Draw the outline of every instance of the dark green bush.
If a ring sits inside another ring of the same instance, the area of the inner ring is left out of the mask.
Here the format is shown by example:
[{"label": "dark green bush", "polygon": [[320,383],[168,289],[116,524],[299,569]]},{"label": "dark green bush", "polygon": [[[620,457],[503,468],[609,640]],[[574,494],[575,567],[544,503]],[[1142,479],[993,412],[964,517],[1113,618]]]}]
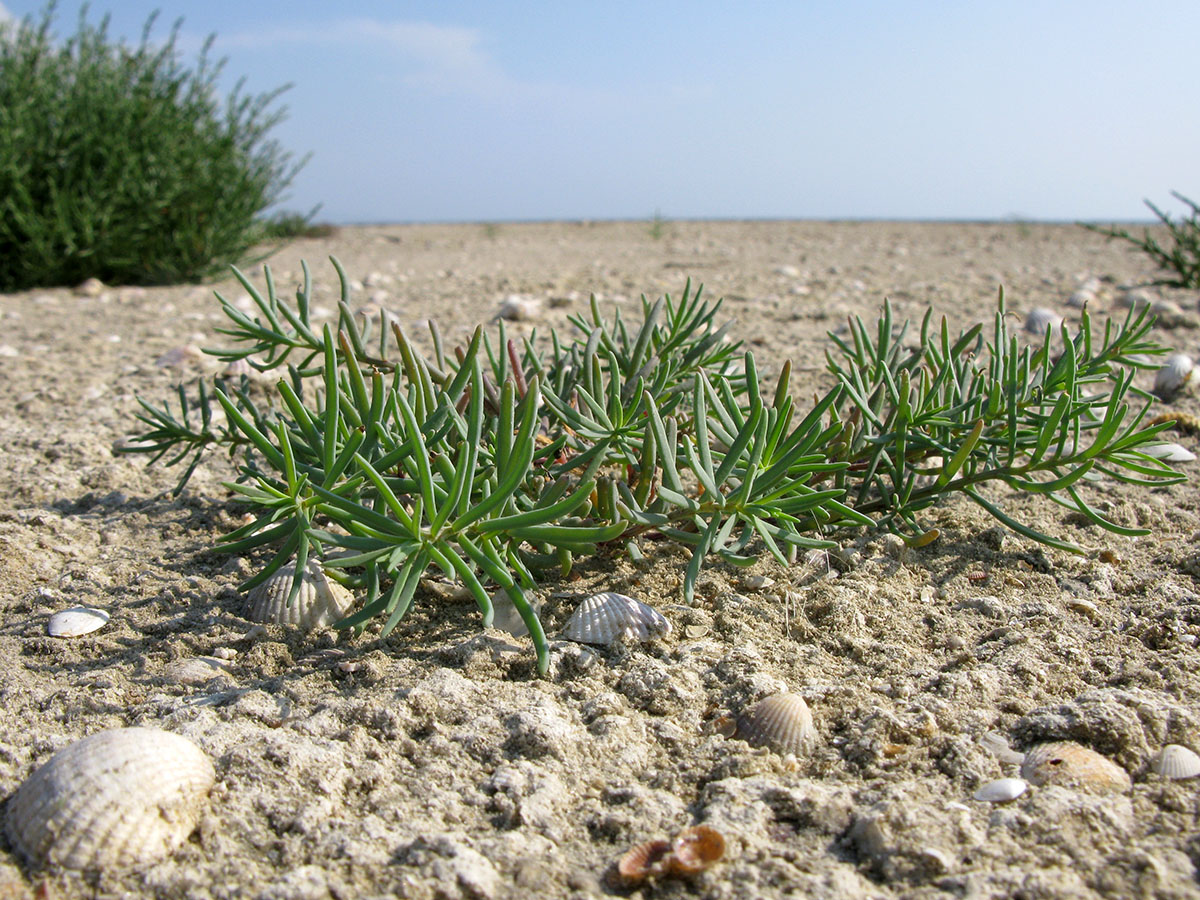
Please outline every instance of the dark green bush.
[{"label": "dark green bush", "polygon": [[0,27],[0,292],[56,284],[76,284],[93,275],[108,283],[159,284],[196,280],[224,271],[268,235],[261,213],[277,201],[305,160],[296,162],[266,135],[286,113],[273,105],[286,86],[258,96],[244,95],[241,81],[226,100],[219,100],[215,86],[225,61],[210,62],[210,36],[192,69],[180,64],[176,43],[181,22],[176,22],[165,45],[153,46],[148,38],[156,17],[149,18],[137,48],[109,41],[107,16],[97,25],[89,24],[86,6],[80,13],[77,34],[60,44],[52,33],[54,5],[50,4],[37,22],[30,18]]}]

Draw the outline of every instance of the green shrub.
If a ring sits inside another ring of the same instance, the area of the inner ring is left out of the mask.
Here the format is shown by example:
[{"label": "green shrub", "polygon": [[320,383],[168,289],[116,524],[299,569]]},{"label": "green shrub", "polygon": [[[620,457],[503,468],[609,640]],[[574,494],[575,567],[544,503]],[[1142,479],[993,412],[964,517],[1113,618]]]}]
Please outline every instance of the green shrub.
[{"label": "green shrub", "polygon": [[329,223],[312,221],[316,209],[307,215],[291,212],[280,213],[264,221],[263,226],[266,240],[288,240],[296,238],[329,238],[337,232],[337,227]]},{"label": "green shrub", "polygon": [[1190,215],[1177,221],[1148,200],[1144,202],[1167,229],[1172,242],[1170,246],[1161,245],[1148,230],[1144,230],[1141,237],[1134,236],[1129,230],[1115,226],[1105,227],[1087,224],[1083,226],[1107,237],[1125,240],[1143,251],[1161,268],[1171,274],[1155,280],[1154,284],[1186,288],[1200,288],[1200,205],[1177,192],[1172,192],[1173,196],[1190,208]]},{"label": "green shrub", "polygon": [[149,17],[137,48],[109,41],[107,16],[96,26],[88,23],[86,6],[80,13],[77,33],[61,44],[53,36],[54,3],[48,5],[37,22],[30,18],[0,27],[0,292],[42,285],[74,284],[93,276],[110,283],[159,284],[198,280],[224,270],[267,235],[260,213],[277,201],[305,160],[296,163],[266,134],[283,118],[285,110],[271,108],[285,87],[255,96],[243,94],[241,81],[223,103],[214,88],[225,61],[210,62],[211,35],[192,69],[180,64],[176,47],[181,21],[175,24],[166,43],[156,47],[148,38],[156,17]]}]

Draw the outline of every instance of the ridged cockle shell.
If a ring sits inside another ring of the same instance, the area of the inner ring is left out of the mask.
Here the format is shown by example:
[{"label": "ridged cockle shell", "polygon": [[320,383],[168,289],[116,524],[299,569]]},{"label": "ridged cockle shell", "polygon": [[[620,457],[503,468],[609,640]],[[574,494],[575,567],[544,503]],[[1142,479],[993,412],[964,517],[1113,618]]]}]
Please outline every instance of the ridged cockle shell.
[{"label": "ridged cockle shell", "polygon": [[1152,761],[1151,768],[1153,772],[1166,778],[1174,780],[1188,779],[1200,776],[1200,756],[1189,748],[1178,744],[1169,744],[1164,746]]},{"label": "ridged cockle shell", "polygon": [[791,753],[799,756],[816,735],[811,713],[803,698],[797,694],[782,692],[763,698],[737,717],[733,736],[746,741],[753,746],[765,746],[783,755]]},{"label": "ridged cockle shell", "polygon": [[600,645],[610,645],[623,640],[644,641],[669,633],[672,629],[669,621],[650,606],[625,595],[612,592],[602,592],[586,598],[569,618],[562,631],[563,638],[581,643]]},{"label": "ridged cockle shell", "polygon": [[93,870],[149,864],[168,855],[193,832],[216,775],[208,757],[190,741],[178,735],[150,728],[118,728],[94,734],[59,750],[21,785],[8,803],[5,828],[13,848],[35,865],[52,865],[74,870]]},{"label": "ridged cockle shell", "polygon": [[1064,741],[1040,744],[1027,751],[1021,769],[1021,777],[1037,786],[1054,785],[1098,792],[1127,791],[1132,787],[1129,774],[1114,762],[1087,747],[1077,743]]},{"label": "ridged cockle shell", "polygon": [[250,619],[257,622],[298,626],[309,629],[327,626],[344,617],[353,603],[353,597],[348,590],[328,577],[317,561],[310,558],[306,566],[299,592],[292,604],[288,606],[288,599],[295,571],[294,562],[284,566],[271,577],[249,593]]}]

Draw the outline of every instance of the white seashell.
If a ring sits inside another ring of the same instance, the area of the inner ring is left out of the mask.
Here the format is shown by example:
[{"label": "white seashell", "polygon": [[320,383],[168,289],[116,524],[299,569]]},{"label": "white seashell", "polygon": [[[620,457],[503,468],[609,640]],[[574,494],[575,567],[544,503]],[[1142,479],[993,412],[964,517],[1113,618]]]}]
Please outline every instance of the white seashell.
[{"label": "white seashell", "polygon": [[[503,589],[497,589],[491,596],[493,608],[493,618],[492,627],[515,637],[523,637],[529,634],[528,628],[508,593]],[[536,612],[540,612],[540,605],[532,596],[526,595],[527,601],[530,602]]]},{"label": "white seashell", "polygon": [[1082,287],[1072,293],[1066,300],[1066,305],[1073,308],[1080,308],[1097,302],[1097,297],[1095,291]]},{"label": "white seashell", "polygon": [[245,358],[230,360],[222,371],[222,377],[239,378],[242,376],[251,377],[255,374],[255,370]]},{"label": "white seashell", "polygon": [[95,631],[102,627],[108,622],[110,617],[108,613],[102,610],[81,606],[77,606],[58,612],[51,616],[47,624],[47,632],[50,636],[59,637],[79,637]]},{"label": "white seashell", "polygon": [[1196,459],[1196,455],[1177,443],[1164,443],[1162,444],[1153,444],[1140,448],[1143,453],[1154,458],[1169,462],[1190,462]]},{"label": "white seashell", "polygon": [[1131,779],[1127,772],[1107,758],[1085,746],[1072,742],[1065,741],[1040,744],[1030,749],[1026,754],[1020,773],[1024,779],[1037,786],[1055,785],[1099,792],[1128,791],[1131,787]]},{"label": "white seashell", "polygon": [[1020,765],[1024,762],[1025,754],[1012,750],[1007,739],[999,733],[994,731],[990,731],[983,734],[979,740],[980,745],[994,755],[1001,764]]},{"label": "white seashell", "polygon": [[793,753],[799,756],[816,735],[811,713],[803,698],[796,694],[781,692],[763,698],[737,717],[733,736],[746,741],[753,746],[766,746],[781,754]]},{"label": "white seashell", "polygon": [[98,297],[106,290],[106,286],[99,278],[93,277],[89,277],[77,286],[74,291],[77,296],[83,297],[94,298]]},{"label": "white seashell", "polygon": [[1151,312],[1160,317],[1167,319],[1182,316],[1183,310],[1181,306],[1173,300],[1165,298],[1159,298],[1152,301],[1151,306]]},{"label": "white seashell", "polygon": [[200,365],[204,359],[203,350],[194,344],[189,344],[172,348],[161,355],[154,362],[155,366],[161,368],[172,368],[181,369]]},{"label": "white seashell", "polygon": [[671,625],[667,619],[651,607],[635,599],[613,592],[602,592],[586,598],[569,618],[562,631],[563,638],[585,644],[610,645],[624,640],[645,641],[670,633]]},{"label": "white seashell", "polygon": [[999,803],[1011,801],[1023,794],[1028,787],[1028,783],[1021,778],[1005,777],[988,783],[982,786],[974,793],[973,798],[978,801]]},{"label": "white seashell", "polygon": [[1200,775],[1200,756],[1187,747],[1176,744],[1169,744],[1162,747],[1151,763],[1151,768],[1153,772],[1166,778],[1174,780],[1180,780],[1192,778]]},{"label": "white seashell", "polygon": [[94,870],[147,864],[169,855],[195,828],[205,799],[215,782],[215,770],[206,755],[188,739],[158,729],[120,728],[97,733],[61,749],[27,779],[7,803],[6,830],[12,846],[35,865],[49,864],[75,870]]},{"label": "white seashell", "polygon": [[502,302],[497,317],[509,320],[525,320],[533,317],[537,312],[540,305],[537,300],[513,294],[509,296]]},{"label": "white seashell", "polygon": [[1118,301],[1120,306],[1128,308],[1140,309],[1147,306],[1152,306],[1158,297],[1152,292],[1148,290],[1139,288],[1124,291]]},{"label": "white seashell", "polygon": [[344,587],[328,578],[318,563],[310,557],[295,602],[289,606],[287,602],[295,570],[294,562],[284,566],[269,579],[252,590],[249,595],[251,621],[298,626],[307,629],[327,626],[344,617],[353,603],[353,596]]},{"label": "white seashell", "polygon": [[1048,328],[1056,333],[1064,318],[1052,309],[1042,307],[1032,309],[1026,319],[1024,325],[1026,331],[1039,336],[1044,334]]},{"label": "white seashell", "polygon": [[771,587],[774,583],[774,580],[768,576],[759,574],[745,576],[741,580],[741,584],[744,589],[749,590],[756,591]]},{"label": "white seashell", "polygon": [[225,662],[215,657],[201,656],[175,660],[166,666],[163,674],[164,680],[174,684],[189,685],[202,685],[219,678],[236,686],[236,680],[233,676],[231,667]]},{"label": "white seashell", "polygon": [[1183,389],[1193,379],[1195,366],[1191,357],[1183,352],[1169,355],[1156,373],[1154,388],[1154,392],[1162,396],[1171,396]]}]

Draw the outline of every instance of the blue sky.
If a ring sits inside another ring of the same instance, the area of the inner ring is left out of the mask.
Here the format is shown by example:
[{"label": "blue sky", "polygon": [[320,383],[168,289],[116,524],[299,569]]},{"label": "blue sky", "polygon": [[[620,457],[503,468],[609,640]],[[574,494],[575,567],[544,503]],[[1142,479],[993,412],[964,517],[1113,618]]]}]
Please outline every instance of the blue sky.
[{"label": "blue sky", "polygon": [[[844,0],[713,2],[345,2],[210,0],[194,3],[93,0],[92,20],[111,8],[113,34],[136,39],[149,12],[161,7],[160,35],[181,15],[188,60],[208,33],[216,32],[215,55],[228,57],[228,85],[241,74],[254,92],[293,82],[285,98],[290,118],[272,133],[286,148],[314,156],[294,184],[288,206],[302,211],[322,202],[320,219],[334,222],[477,221],[536,219],[665,218],[1146,219],[1145,197],[1177,213],[1171,189],[1200,199],[1200,134],[1194,40],[1200,32],[1200,4],[1196,0],[945,2]],[[61,0],[58,34],[73,32],[78,6]],[[2,1],[14,17],[41,10],[42,2]]]}]

